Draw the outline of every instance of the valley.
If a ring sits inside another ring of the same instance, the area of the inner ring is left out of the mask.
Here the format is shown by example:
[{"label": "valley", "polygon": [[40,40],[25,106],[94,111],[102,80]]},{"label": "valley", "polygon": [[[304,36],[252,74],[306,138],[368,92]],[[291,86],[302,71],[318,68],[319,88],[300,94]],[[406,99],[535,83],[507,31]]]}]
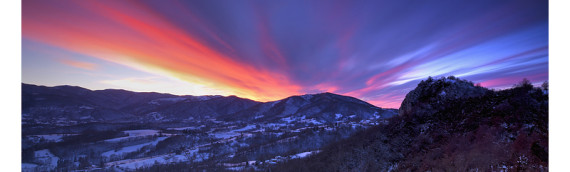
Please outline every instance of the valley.
[{"label": "valley", "polygon": [[[114,97],[104,97],[99,100],[93,100],[97,91],[83,90],[76,92],[69,92],[54,94],[53,88],[47,87],[23,85],[41,90],[35,93],[30,93],[33,101],[25,102],[29,107],[24,107],[22,144],[24,154],[22,167],[23,171],[84,170],[137,171],[163,165],[185,164],[196,168],[215,170],[264,170],[275,164],[293,159],[304,158],[318,153],[323,146],[347,138],[357,132],[385,123],[387,119],[398,114],[396,109],[382,109],[353,98],[327,93],[289,97],[275,102],[259,103],[235,97],[209,96],[205,97],[180,97],[151,93],[129,93],[129,99],[134,105],[115,108],[107,105],[108,99]],[[61,95],[81,100],[74,105],[65,104],[57,105]],[[231,98],[232,103],[225,104],[222,108],[216,107],[223,103]],[[110,111],[123,116],[119,117],[104,113]],[[139,94],[150,94],[156,97],[149,98]],[[248,104],[246,106],[231,106],[236,103]],[[194,113],[201,110],[210,113],[204,114]],[[42,103],[52,97],[48,105]],[[230,112],[231,114],[217,113],[221,111]],[[195,109],[196,103],[203,108]],[[190,112],[189,116],[179,112]],[[155,108],[141,107],[137,106],[150,106]],[[174,111],[181,115],[173,115]]]}]

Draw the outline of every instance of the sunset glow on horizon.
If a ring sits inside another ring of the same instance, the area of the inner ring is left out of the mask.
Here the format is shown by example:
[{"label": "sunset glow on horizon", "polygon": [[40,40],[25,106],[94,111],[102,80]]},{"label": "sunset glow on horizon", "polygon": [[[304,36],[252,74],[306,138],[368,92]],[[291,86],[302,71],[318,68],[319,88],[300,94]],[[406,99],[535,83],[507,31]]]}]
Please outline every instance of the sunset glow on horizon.
[{"label": "sunset glow on horizon", "polygon": [[186,95],[233,95],[259,101],[271,101],[302,94],[328,92],[356,97],[383,108],[398,108],[407,93],[428,76],[438,77],[452,75],[492,88],[507,88],[526,77],[535,84],[548,80],[548,1],[485,1],[432,3],[424,1],[372,1],[368,2],[334,1],[180,1],[170,0],[166,1],[62,0],[22,0],[22,82],[43,85],[73,85],[94,89],[116,88],[137,91],[150,91]]}]

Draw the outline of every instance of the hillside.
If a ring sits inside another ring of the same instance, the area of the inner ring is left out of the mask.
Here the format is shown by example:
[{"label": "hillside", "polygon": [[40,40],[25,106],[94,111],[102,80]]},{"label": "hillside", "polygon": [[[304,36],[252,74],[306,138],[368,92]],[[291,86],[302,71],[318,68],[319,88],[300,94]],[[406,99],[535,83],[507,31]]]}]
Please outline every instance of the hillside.
[{"label": "hillside", "polygon": [[527,171],[548,171],[548,88],[534,88],[527,79],[510,89],[496,91],[477,86],[470,82],[451,77],[434,80],[430,78],[419,83],[417,87],[408,94],[402,104],[399,115],[388,120],[388,124],[373,127],[341,141],[328,145],[320,153],[301,160],[293,160],[273,167],[272,171],[504,171],[508,170]]},{"label": "hillside", "polygon": [[318,152],[325,145],[348,137],[357,132],[386,122],[388,118],[397,115],[397,109],[383,109],[352,97],[328,93],[311,94],[295,96],[272,102],[258,102],[233,96],[181,96],[157,93],[144,93],[121,90],[90,90],[78,87],[68,86],[50,87],[22,84],[22,171],[62,171],[85,170],[129,171],[177,169],[238,170],[267,169],[271,166],[292,159],[302,158]]},{"label": "hillside", "polygon": [[313,118],[319,123],[334,123],[341,116],[345,118],[352,115],[351,119],[358,120],[373,118],[387,118],[395,114],[393,110],[387,111],[363,101],[350,97],[330,93],[310,94],[299,96],[292,96],[281,100],[270,102],[258,102],[233,96],[181,96],[149,92],[134,92],[123,90],[98,90],[94,91],[79,87],[67,86],[46,87],[27,84],[22,84],[22,111],[24,124],[57,124],[63,126],[74,125],[80,123],[88,123],[99,122],[110,123],[132,122],[157,123],[179,121],[193,121],[197,119],[206,119],[213,118],[226,121],[278,121],[286,117],[295,118]]}]

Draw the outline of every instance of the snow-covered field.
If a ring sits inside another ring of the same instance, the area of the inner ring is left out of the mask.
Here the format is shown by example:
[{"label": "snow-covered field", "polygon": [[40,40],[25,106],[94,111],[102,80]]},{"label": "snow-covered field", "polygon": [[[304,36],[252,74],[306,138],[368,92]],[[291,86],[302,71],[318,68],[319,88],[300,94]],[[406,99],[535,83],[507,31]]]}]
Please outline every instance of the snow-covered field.
[{"label": "snow-covered field", "polygon": [[39,150],[34,152],[35,161],[41,164],[40,167],[43,168],[51,170],[56,168],[59,160],[59,158],[51,153],[48,149],[42,149],[44,150]]},{"label": "snow-covered field", "polygon": [[192,126],[190,127],[185,127],[171,128],[167,128],[167,130],[193,130],[201,128],[199,127]]},{"label": "snow-covered field", "polygon": [[339,119],[343,117],[343,115],[341,114],[335,114],[335,119]]},{"label": "snow-covered field", "polygon": [[146,143],[130,146],[124,147],[120,149],[117,151],[113,150],[102,153],[102,156],[107,157],[109,157],[115,155],[120,155],[124,153],[128,153],[137,151],[142,148],[146,146],[152,145],[156,145],[159,142],[169,137],[159,137],[154,141]]},{"label": "snow-covered field", "polygon": [[239,132],[244,131],[251,130],[256,128],[256,125],[247,125],[247,126],[240,129],[232,130],[235,132]]},{"label": "snow-covered field", "polygon": [[22,163],[21,166],[22,166],[22,170],[23,172],[34,171],[37,166],[38,168],[38,165],[37,164],[27,163]]},{"label": "snow-covered field", "polygon": [[317,150],[315,151],[311,151],[299,153],[294,155],[290,156],[291,159],[302,158],[304,158],[310,155],[315,154],[321,151]]},{"label": "snow-covered field", "polygon": [[77,135],[75,134],[50,134],[46,135],[33,135],[27,136],[31,139],[43,139],[50,142],[60,142],[64,140],[62,139],[64,136],[68,136]]},{"label": "snow-covered field", "polygon": [[241,135],[240,133],[232,132],[216,132],[218,133],[213,133],[214,137],[220,139],[228,139],[232,137],[235,137]]},{"label": "snow-covered field", "polygon": [[[266,160],[259,163],[271,164],[275,164],[289,160],[294,159],[304,158],[317,153],[321,151],[320,150],[316,150],[314,151],[310,151],[298,153],[293,155],[285,156],[277,156],[271,159]],[[246,165],[253,165],[257,163],[257,161],[245,161],[247,162],[231,163],[222,163],[221,165],[225,166],[226,168],[224,169],[229,170],[236,171],[240,171],[245,169]]]},{"label": "snow-covered field", "polygon": [[187,157],[183,155],[167,154],[166,155],[162,155],[150,157],[141,158],[137,159],[130,159],[118,161],[111,162],[104,164],[107,166],[112,166],[124,169],[133,170],[137,168],[144,167],[148,167],[154,165],[155,163],[162,164],[166,164],[175,162],[179,162],[188,161]]},{"label": "snow-covered field", "polygon": [[[189,123],[170,125],[168,129],[163,131],[157,129],[125,130],[122,136],[105,140],[102,146],[97,147],[103,149],[100,154],[106,164],[91,163],[88,169],[104,169],[118,171],[127,170],[135,170],[142,167],[149,167],[156,164],[187,163],[198,163],[214,157],[225,157],[232,159],[225,162],[239,162],[231,163],[218,162],[228,170],[257,170],[271,164],[275,164],[293,159],[304,158],[320,151],[310,151],[277,156],[273,153],[274,158],[239,163],[240,160],[235,161],[235,157],[240,156],[237,151],[243,148],[258,144],[250,139],[254,136],[269,140],[271,144],[282,146],[299,139],[298,133],[305,134],[310,134],[314,132],[333,131],[338,128],[363,127],[368,125],[378,118],[378,113],[368,120],[346,121],[357,116],[353,115],[333,114],[332,118],[338,119],[334,125],[329,124],[319,118],[303,116],[290,116],[272,121],[267,121],[262,123],[224,122],[217,121],[213,118],[208,118],[205,124],[193,125]],[[37,169],[45,169],[49,171],[56,167],[59,159],[69,157],[57,157],[46,149],[35,152],[36,156],[33,160],[29,160],[22,164],[22,171],[43,171]],[[177,145],[163,149],[152,149],[161,141],[174,136],[173,140],[183,140],[185,144]],[[56,142],[61,140],[64,134],[50,134],[48,135],[33,135],[28,137],[40,138]],[[180,130],[188,130],[195,130],[200,133],[181,133]],[[74,161],[71,168],[79,168],[79,161]],[[136,155],[130,154],[142,150],[146,151]],[[207,131],[198,129],[205,128],[208,124]],[[85,158],[85,153],[77,155]],[[306,130],[311,130],[311,132],[302,132]],[[219,151],[217,154],[211,152]],[[160,137],[151,137],[160,135]]]},{"label": "snow-covered field", "polygon": [[247,126],[242,128],[229,131],[225,132],[217,132],[213,133],[213,135],[215,138],[222,139],[227,139],[238,136],[242,135],[247,136],[251,135],[249,133],[243,134],[242,133],[242,132],[252,130],[257,128],[256,125],[247,125]]},{"label": "snow-covered field", "polygon": [[[281,118],[281,120],[286,122],[289,123],[295,122],[306,123],[310,123],[316,125],[320,125],[324,123],[324,121],[320,121],[313,118],[308,119],[307,120],[305,115],[298,117],[291,117]],[[342,115],[338,114],[334,115],[338,118],[342,117]]]},{"label": "snow-covered field", "polygon": [[116,138],[110,139],[105,140],[105,141],[110,142],[118,142],[132,138],[148,136],[157,135],[159,134],[159,130],[127,130],[122,132],[128,134],[128,136]]},{"label": "snow-covered field", "polygon": [[264,161],[264,163],[274,164],[280,162],[282,162],[289,159],[293,159],[304,158],[313,154],[320,152],[320,150],[316,150],[314,151],[302,152],[297,154],[284,157],[280,156],[277,156],[274,158]]},{"label": "snow-covered field", "polygon": [[157,130],[125,130],[127,131],[122,131],[128,134],[130,136],[144,136],[158,134],[159,131]]}]

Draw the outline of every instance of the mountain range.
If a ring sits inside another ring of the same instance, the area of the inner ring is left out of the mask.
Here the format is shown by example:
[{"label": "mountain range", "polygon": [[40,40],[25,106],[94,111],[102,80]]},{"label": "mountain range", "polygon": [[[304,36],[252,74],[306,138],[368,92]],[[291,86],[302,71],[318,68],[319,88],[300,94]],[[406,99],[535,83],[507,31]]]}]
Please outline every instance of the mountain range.
[{"label": "mountain range", "polygon": [[124,123],[131,122],[144,123],[189,122],[201,119],[214,119],[224,121],[240,122],[261,121],[267,122],[278,121],[284,118],[294,119],[299,118],[314,119],[315,123],[333,123],[342,118],[351,118],[351,120],[359,120],[373,118],[388,118],[397,114],[397,109],[383,109],[356,98],[329,93],[309,94],[297,96],[293,96],[280,100],[268,102],[259,102],[234,96],[182,96],[150,92],[135,92],[114,89],[98,90],[91,90],[74,86],[60,86],[50,87],[27,84],[22,84],[22,103],[23,123],[31,125],[36,124],[48,124],[71,125],[96,122],[103,123]]},{"label": "mountain range", "polygon": [[168,94],[134,92],[122,90],[89,90],[81,87],[65,86],[50,87],[22,84],[22,131],[23,171],[82,170],[131,171],[188,171],[186,169],[216,171],[510,171],[548,171],[548,83],[536,88],[526,79],[509,89],[495,90],[476,85],[469,81],[450,76],[436,79],[429,77],[407,94],[399,109],[384,109],[355,98],[331,93],[310,94],[294,96],[271,102],[259,102],[234,96],[181,96]]}]

